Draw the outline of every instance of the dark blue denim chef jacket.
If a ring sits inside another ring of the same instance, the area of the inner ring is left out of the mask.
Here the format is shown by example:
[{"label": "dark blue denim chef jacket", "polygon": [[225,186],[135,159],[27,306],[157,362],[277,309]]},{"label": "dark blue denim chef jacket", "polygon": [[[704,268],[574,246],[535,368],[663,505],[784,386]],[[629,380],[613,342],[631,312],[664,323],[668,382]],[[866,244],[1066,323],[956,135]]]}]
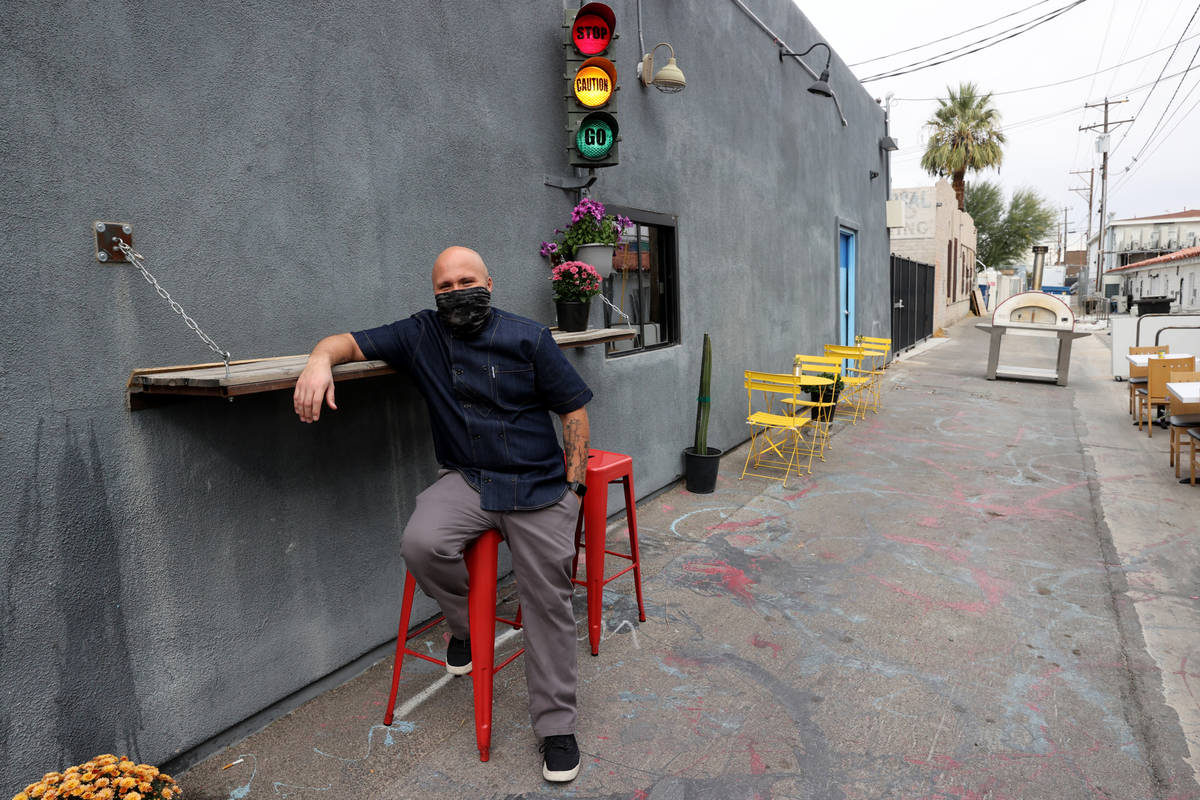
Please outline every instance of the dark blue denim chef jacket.
[{"label": "dark blue denim chef jacket", "polygon": [[367,359],[381,359],[409,375],[425,399],[430,415],[435,452],[440,465],[460,472],[481,495],[481,508],[490,511],[530,510],[552,505],[565,494],[565,470],[562,451],[549,412],[563,414],[579,409],[592,398],[592,392],[566,358],[545,325],[495,308],[483,331],[469,340],[452,337],[432,310],[423,310],[407,319],[351,333]]}]

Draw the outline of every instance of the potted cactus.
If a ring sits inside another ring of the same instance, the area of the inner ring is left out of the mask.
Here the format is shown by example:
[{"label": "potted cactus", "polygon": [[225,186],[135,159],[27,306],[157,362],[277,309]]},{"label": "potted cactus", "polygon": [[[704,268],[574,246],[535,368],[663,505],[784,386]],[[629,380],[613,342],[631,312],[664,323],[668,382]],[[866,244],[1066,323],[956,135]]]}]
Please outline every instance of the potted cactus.
[{"label": "potted cactus", "polygon": [[698,396],[694,443],[693,447],[684,449],[685,483],[687,491],[695,493],[710,493],[714,492],[719,466],[719,459],[723,451],[719,449],[707,446],[707,435],[711,400],[710,393],[711,371],[711,344],[709,333],[704,334],[701,371]]}]

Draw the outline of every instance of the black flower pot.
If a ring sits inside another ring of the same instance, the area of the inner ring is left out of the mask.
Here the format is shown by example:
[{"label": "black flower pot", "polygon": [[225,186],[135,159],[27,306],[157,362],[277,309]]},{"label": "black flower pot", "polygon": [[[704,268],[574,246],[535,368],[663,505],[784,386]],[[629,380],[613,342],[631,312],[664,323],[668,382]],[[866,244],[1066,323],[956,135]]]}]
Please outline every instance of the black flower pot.
[{"label": "black flower pot", "polygon": [[590,298],[583,302],[555,300],[558,322],[558,328],[563,331],[575,332],[587,330],[590,305]]},{"label": "black flower pot", "polygon": [[709,446],[704,454],[697,453],[694,448],[687,448],[683,451],[685,468],[684,472],[686,491],[694,493],[710,493],[714,491],[720,464],[719,460],[724,451]]},{"label": "black flower pot", "polygon": [[823,388],[818,392],[808,392],[811,401],[821,403],[832,402],[834,405],[827,407],[820,407],[816,406],[810,407],[810,416],[815,421],[829,422],[834,418],[839,395],[840,391],[827,388]]}]

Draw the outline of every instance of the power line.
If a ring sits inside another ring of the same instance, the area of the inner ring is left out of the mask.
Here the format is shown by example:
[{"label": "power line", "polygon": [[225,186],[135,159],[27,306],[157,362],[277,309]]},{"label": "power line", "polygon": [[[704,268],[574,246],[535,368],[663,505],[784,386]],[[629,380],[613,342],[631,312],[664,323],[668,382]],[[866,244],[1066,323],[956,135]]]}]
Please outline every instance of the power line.
[{"label": "power line", "polygon": [[1195,104],[1178,120],[1172,129],[1160,139],[1145,159],[1126,167],[1126,171],[1122,174],[1118,184],[1114,187],[1114,191],[1124,188],[1132,178],[1138,169],[1150,160],[1148,157],[1153,155],[1161,145],[1167,141],[1174,132],[1200,105],[1200,97]]},{"label": "power line", "polygon": [[[1026,126],[1044,122],[1076,112],[1080,107],[1076,104],[1067,108],[1011,123],[1000,127],[999,131],[1005,133]],[[922,144],[902,148],[893,158],[898,161],[921,155],[926,147]]]},{"label": "power line", "polygon": [[[1128,26],[1128,33],[1122,51],[1120,58],[1124,58],[1136,34],[1140,29],[1140,22],[1146,6],[1147,0],[1140,0],[1137,11],[1135,11]],[[1114,75],[1111,79],[1107,94],[1113,94],[1113,86],[1117,76]],[[1117,0],[1114,0],[1113,12],[1109,18],[1110,25],[1113,18],[1115,17],[1116,5]],[[1141,76],[1139,71],[1138,80]]]},{"label": "power line", "polygon": [[985,27],[1001,20],[1014,16],[1037,6],[1045,4],[1051,0],[1039,0],[1031,5],[981,24],[963,30],[938,39],[881,56],[847,65],[850,67],[854,67],[902,54],[943,42]]},{"label": "power line", "polygon": [[[1171,123],[1182,108],[1184,103],[1188,101],[1197,88],[1200,88],[1200,81],[1196,81],[1188,92],[1167,118],[1165,124]],[[1159,138],[1155,146],[1155,150],[1162,143],[1163,138]],[[1171,130],[1172,133],[1178,126],[1177,122]],[[1185,119],[1191,109],[1183,115]],[[1192,69],[1200,68],[1200,65],[1192,67]],[[1164,135],[1169,136],[1169,133]]]},{"label": "power line", "polygon": [[[1097,56],[1097,60],[1091,81],[1084,97],[1091,96],[1095,86],[1096,78],[1104,58],[1108,40],[1116,10],[1117,0],[1113,0],[1111,9],[1107,17],[1104,35]],[[1081,143],[1080,137],[1075,137],[1075,148],[1071,158],[1071,163],[1076,164]],[[1124,59],[1130,42],[1132,38],[1132,30],[1118,60]],[[1085,120],[1087,108],[1083,108],[1080,113],[1079,123],[1080,127]]]},{"label": "power line", "polygon": [[[1152,129],[1146,141],[1138,152],[1132,159],[1133,163],[1137,161],[1150,145],[1163,122],[1175,99],[1184,81],[1186,76],[1182,76],[1173,93],[1163,110],[1162,113]],[[1197,56],[1200,55],[1200,46],[1198,46],[1191,59],[1186,71],[1191,69],[1196,60]],[[1200,12],[1200,4],[1196,9]]]},{"label": "power line", "polygon": [[[907,74],[954,60],[998,44],[1028,31],[1056,17],[1087,0],[1077,0],[1065,6],[1011,28],[989,35],[983,38],[930,57],[913,62],[860,80],[861,83]],[[982,45],[974,49],[967,50],[975,45]],[[943,59],[937,61],[932,59]]]},{"label": "power line", "polygon": [[[1042,122],[1072,113],[1080,109],[1080,105],[1076,104],[1067,108],[1047,113],[1001,126],[999,130],[1004,133],[1018,128]],[[923,152],[924,145],[914,145],[903,148],[893,157],[897,159],[907,156],[911,153]],[[1114,94],[1125,95],[1137,92],[1152,86],[1154,82],[1148,82]],[[1200,69],[1200,65],[1193,65],[1186,69],[1164,77],[1167,79],[1182,76]],[[895,98],[897,99],[920,100],[920,98]],[[934,100],[939,98],[928,98]],[[1086,105],[1081,107],[1086,109]],[[1188,95],[1190,98],[1191,90]]]},{"label": "power line", "polygon": [[[1080,109],[1080,105],[1073,105],[1067,108],[1043,114],[1001,126],[1000,132],[1008,133],[1016,129],[1048,122],[1075,112]],[[893,157],[893,163],[908,163],[919,158],[924,153],[925,144],[917,144],[901,148]],[[1132,175],[1131,170],[1136,170],[1145,160],[1126,166],[1116,179],[1113,191],[1122,189]],[[1200,65],[1193,65],[1188,69],[1166,76],[1166,80],[1200,70]],[[1154,85],[1153,82],[1148,82],[1116,94],[1128,95]],[[1181,118],[1155,147],[1151,154],[1156,151],[1159,145],[1175,131],[1184,120]],[[1200,88],[1199,80],[1184,98],[1184,103],[1196,88]],[[1200,100],[1188,110],[1185,119],[1200,105]]]},{"label": "power line", "polygon": [[1136,121],[1140,116],[1158,84],[1163,78],[1163,74],[1173,58],[1175,53],[1178,48],[1200,9],[1200,3],[1198,3],[1188,23],[1182,31],[1179,39],[1174,46],[1171,53],[1168,58],[1164,63],[1159,75],[1154,84],[1136,113],[1134,115],[1135,122],[1128,127],[1124,132],[1121,137],[1112,148],[1112,152],[1115,152],[1125,140],[1136,124]]},{"label": "power line", "polygon": [[[1200,105],[1200,99],[1198,99],[1171,128],[1160,136],[1156,135],[1162,130],[1158,125],[1139,153],[1123,170],[1118,184],[1114,189],[1123,188],[1136,171],[1166,142],[1175,131]],[[1167,122],[1179,112],[1183,105],[1200,86],[1199,80],[1191,88],[1180,104],[1175,108]],[[1153,141],[1153,148],[1142,160],[1142,154]],[[1200,67],[1192,67],[1193,70]]]},{"label": "power line", "polygon": [[[1127,61],[1104,68],[1092,73],[1041,85],[1011,90],[989,92],[993,96],[1000,96],[1020,93],[1054,87],[1094,77],[1150,57],[1173,47],[1170,45],[1133,58]],[[913,98],[895,97],[894,100],[914,102],[919,101],[935,101],[941,99],[936,97],[924,98]],[[1182,41],[1189,41],[1200,36],[1200,32],[1187,37]],[[1121,92],[1110,92],[1114,94],[1121,94]]]},{"label": "power line", "polygon": [[[860,83],[866,83],[890,77],[895,77],[942,64],[975,53],[1016,37],[1052,20],[1088,0],[1075,0],[1069,4],[1028,22],[940,54],[869,77],[860,79]],[[954,53],[977,44],[982,46],[953,55]],[[988,41],[1004,33],[1010,34],[994,41]]]}]

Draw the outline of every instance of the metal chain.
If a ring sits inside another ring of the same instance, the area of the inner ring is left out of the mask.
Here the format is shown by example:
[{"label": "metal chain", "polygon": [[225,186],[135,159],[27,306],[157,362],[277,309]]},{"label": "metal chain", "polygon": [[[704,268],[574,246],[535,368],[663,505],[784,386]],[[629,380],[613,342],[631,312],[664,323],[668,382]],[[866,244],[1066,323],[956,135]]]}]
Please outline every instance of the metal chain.
[{"label": "metal chain", "polygon": [[159,296],[168,301],[171,307],[183,320],[189,329],[195,332],[203,342],[221,358],[225,365],[226,377],[229,377],[230,352],[222,349],[213,339],[203,332],[193,318],[188,315],[177,301],[175,301],[146,268],[143,262],[143,256],[134,250],[124,241],[118,239],[116,243],[122,252],[141,273],[145,280],[152,285]]},{"label": "metal chain", "polygon": [[618,307],[611,302],[602,292],[599,296],[604,303],[606,305],[622,317],[626,326],[632,326],[631,318]]}]

